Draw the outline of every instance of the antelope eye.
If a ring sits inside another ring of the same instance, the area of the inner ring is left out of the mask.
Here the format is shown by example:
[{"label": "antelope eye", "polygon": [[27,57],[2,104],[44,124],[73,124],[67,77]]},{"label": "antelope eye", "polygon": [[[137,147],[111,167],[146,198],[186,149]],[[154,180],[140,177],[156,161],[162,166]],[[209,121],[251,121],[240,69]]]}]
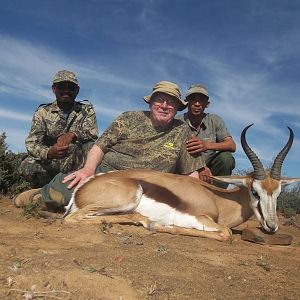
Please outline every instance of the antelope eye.
[{"label": "antelope eye", "polygon": [[256,189],[255,191],[252,187],[251,191],[253,195],[256,199],[260,200],[260,197],[256,191]]}]

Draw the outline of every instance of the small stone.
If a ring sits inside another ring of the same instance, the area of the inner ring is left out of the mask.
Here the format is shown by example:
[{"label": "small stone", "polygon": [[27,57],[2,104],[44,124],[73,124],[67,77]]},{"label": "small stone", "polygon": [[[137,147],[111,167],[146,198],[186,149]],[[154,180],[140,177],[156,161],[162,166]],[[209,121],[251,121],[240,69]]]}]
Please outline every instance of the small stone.
[{"label": "small stone", "polygon": [[247,228],[242,231],[242,234],[241,239],[244,240],[260,244],[277,245],[289,245],[292,243],[293,237],[290,235],[281,233],[269,234],[263,232],[258,228]]},{"label": "small stone", "polygon": [[266,262],[260,261],[259,260],[256,264],[264,269],[264,270],[268,271],[272,270],[271,269],[270,265]]}]

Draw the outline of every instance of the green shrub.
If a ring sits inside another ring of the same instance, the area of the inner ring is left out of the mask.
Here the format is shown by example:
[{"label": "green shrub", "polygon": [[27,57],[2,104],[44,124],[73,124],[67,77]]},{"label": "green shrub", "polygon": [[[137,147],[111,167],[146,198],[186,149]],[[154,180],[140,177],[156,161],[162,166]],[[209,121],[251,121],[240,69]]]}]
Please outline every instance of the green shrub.
[{"label": "green shrub", "polygon": [[29,188],[29,184],[24,181],[23,177],[19,175],[18,169],[22,159],[22,157],[26,154],[22,153],[15,154],[9,150],[5,141],[6,139],[6,134],[2,133],[0,136],[0,195],[6,195],[10,196],[18,193],[28,188]]},{"label": "green shrub", "polygon": [[38,218],[40,217],[41,205],[40,203],[32,202],[31,202],[23,208],[23,213],[25,217],[29,219],[30,218]]},{"label": "green shrub", "polygon": [[284,187],[281,193],[278,198],[278,209],[285,217],[289,218],[297,214],[300,214],[300,184],[298,183],[296,184],[295,184],[290,187]]}]

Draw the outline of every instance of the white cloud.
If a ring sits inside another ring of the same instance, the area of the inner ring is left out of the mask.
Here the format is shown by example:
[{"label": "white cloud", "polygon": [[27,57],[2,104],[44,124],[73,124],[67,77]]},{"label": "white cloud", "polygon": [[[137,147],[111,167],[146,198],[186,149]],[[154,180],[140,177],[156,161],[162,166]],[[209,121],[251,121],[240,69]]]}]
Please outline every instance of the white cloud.
[{"label": "white cloud", "polygon": [[300,122],[293,121],[292,123],[291,121],[291,126],[300,127]]},{"label": "white cloud", "polygon": [[0,108],[0,117],[2,118],[16,121],[31,122],[32,118],[32,115],[29,115],[14,111]]},{"label": "white cloud", "polygon": [[14,94],[22,97],[26,96],[30,99],[40,99],[52,97],[50,88],[52,77],[57,71],[63,68],[69,69],[75,71],[81,80],[96,82],[113,84],[116,86],[120,85],[135,89],[135,88],[142,89],[148,87],[144,84],[133,80],[128,77],[120,77],[112,73],[103,66],[96,66],[90,67],[88,62],[76,63],[72,63],[70,58],[51,48],[47,48],[41,45],[31,43],[5,35],[0,35],[0,63],[1,67],[0,78],[0,88],[2,92]]},{"label": "white cloud", "polygon": [[94,105],[96,111],[98,115],[103,115],[111,119],[113,119],[117,117],[119,115],[124,112],[124,111],[109,107],[105,105]]}]

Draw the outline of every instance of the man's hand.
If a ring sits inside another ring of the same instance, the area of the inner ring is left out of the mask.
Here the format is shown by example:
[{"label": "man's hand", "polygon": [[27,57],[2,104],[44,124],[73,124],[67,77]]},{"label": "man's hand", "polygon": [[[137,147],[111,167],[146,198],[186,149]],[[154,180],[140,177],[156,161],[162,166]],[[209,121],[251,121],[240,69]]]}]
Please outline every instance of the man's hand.
[{"label": "man's hand", "polygon": [[95,174],[91,171],[85,168],[82,168],[68,175],[63,179],[62,183],[65,183],[71,181],[71,182],[67,187],[70,189],[77,185],[77,187],[80,187],[85,181],[85,179]]},{"label": "man's hand", "polygon": [[187,151],[191,154],[197,154],[205,151],[208,150],[208,146],[207,142],[198,138],[194,136],[192,136],[186,143]]},{"label": "man's hand", "polygon": [[47,158],[51,159],[54,158],[61,158],[66,157],[69,146],[59,146],[58,144],[54,144],[54,145],[50,147],[48,152],[47,154]]},{"label": "man's hand", "polygon": [[76,140],[76,136],[75,134],[71,132],[68,132],[58,137],[57,142],[57,143],[50,147],[50,148],[48,152],[47,157],[51,159],[54,158],[62,158],[66,156],[69,148],[70,143],[74,140]]},{"label": "man's hand", "polygon": [[58,137],[57,141],[57,145],[60,146],[68,146],[72,141],[76,140],[76,135],[72,132],[68,132],[64,134],[62,134],[62,135]]},{"label": "man's hand", "polygon": [[208,183],[212,184],[213,182],[212,183],[212,178],[209,177],[212,176],[211,170],[207,167],[202,168],[204,169],[198,171],[199,175],[199,179]]}]

